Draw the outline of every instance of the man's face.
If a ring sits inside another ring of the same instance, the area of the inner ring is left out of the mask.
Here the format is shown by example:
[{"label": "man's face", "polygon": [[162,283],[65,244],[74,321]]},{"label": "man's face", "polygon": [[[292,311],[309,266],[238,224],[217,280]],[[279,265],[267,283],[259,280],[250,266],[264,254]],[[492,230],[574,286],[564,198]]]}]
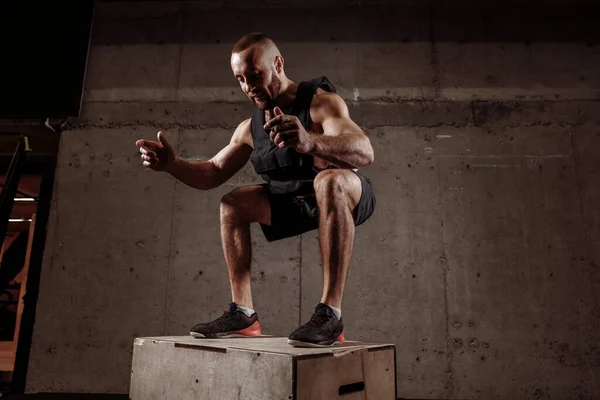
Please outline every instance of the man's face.
[{"label": "man's face", "polygon": [[275,98],[280,94],[281,82],[275,65],[275,61],[270,62],[265,55],[261,47],[253,47],[238,53],[233,53],[231,57],[231,65],[234,75],[238,81],[242,90],[258,108],[262,110],[273,108]]}]

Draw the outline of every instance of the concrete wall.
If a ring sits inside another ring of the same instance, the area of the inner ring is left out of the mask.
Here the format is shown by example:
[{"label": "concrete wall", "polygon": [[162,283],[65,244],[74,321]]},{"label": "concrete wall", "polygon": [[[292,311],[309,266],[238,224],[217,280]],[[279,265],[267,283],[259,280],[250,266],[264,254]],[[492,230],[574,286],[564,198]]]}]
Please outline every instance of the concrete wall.
[{"label": "concrete wall", "polygon": [[[185,335],[194,323],[220,316],[231,296],[219,238],[218,209],[220,198],[234,187],[260,181],[249,166],[220,188],[207,192],[196,191],[163,174],[142,169],[134,143],[137,138],[153,139],[160,128],[184,157],[210,157],[226,144],[236,124],[252,112],[229,70],[228,59],[233,41],[249,31],[264,30],[279,42],[290,78],[300,80],[325,75],[331,79],[348,102],[352,117],[365,129],[375,148],[375,163],[363,170],[375,183],[378,204],[373,218],[359,228],[343,306],[348,338],[397,344],[398,394],[406,398],[589,399],[599,397],[600,337],[600,215],[598,211],[600,163],[600,46],[588,8],[551,2],[512,9],[496,8],[476,9],[466,1],[449,9],[441,3],[356,3],[306,1],[292,9],[287,3],[205,2],[99,3],[96,14],[82,115],[62,137],[27,387],[30,392],[43,391],[127,393],[133,337],[156,335]],[[321,270],[316,231],[269,245],[254,226],[253,291],[265,334],[286,335],[309,316],[320,296]]]}]

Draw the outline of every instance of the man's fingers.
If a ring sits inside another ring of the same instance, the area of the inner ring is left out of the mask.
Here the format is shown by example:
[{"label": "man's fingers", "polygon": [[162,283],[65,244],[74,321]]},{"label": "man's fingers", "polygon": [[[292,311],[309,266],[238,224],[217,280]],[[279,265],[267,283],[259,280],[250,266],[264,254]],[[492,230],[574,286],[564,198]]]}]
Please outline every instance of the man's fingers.
[{"label": "man's fingers", "polygon": [[148,167],[153,168],[157,166],[159,160],[156,158],[152,158],[145,156],[141,156],[146,158],[143,158],[142,164],[144,167]]},{"label": "man's fingers", "polygon": [[161,158],[165,149],[167,150],[172,149],[170,145],[166,140],[163,133],[159,132],[157,136],[159,141],[151,141],[143,139],[137,140],[135,143],[139,148],[140,157],[142,162],[142,165],[147,168],[156,169],[160,163],[159,162],[158,152],[162,153],[161,154]]},{"label": "man's fingers", "polygon": [[285,124],[281,124],[273,127],[269,135],[270,139],[273,141],[278,133],[285,132],[287,132],[291,130],[295,130],[298,128],[293,124],[287,123]]},{"label": "man's fingers", "polygon": [[136,141],[135,144],[137,147],[144,147],[152,149],[158,147],[159,145],[159,143],[158,142],[142,139],[140,139]]},{"label": "man's fingers", "polygon": [[264,125],[264,129],[267,130],[268,130],[284,121],[284,115],[280,115],[271,119]]},{"label": "man's fingers", "polygon": [[273,141],[276,144],[274,145],[278,145],[282,142],[296,139],[297,141],[298,131],[287,131],[285,132],[281,132],[277,134],[273,140]]},{"label": "man's fingers", "polygon": [[158,158],[156,154],[152,151],[149,150],[144,147],[140,147],[140,153],[142,153],[140,156],[142,160],[142,164],[143,166],[148,168],[152,168],[156,166],[158,162]]},{"label": "man's fingers", "polygon": [[156,157],[156,153],[153,151],[152,151],[145,147],[140,147],[140,148],[139,152],[145,155],[151,156],[152,157]]},{"label": "man's fingers", "polygon": [[281,141],[278,145],[278,147],[281,148],[296,146],[298,142],[298,139],[296,138],[290,138],[292,139]]},{"label": "man's fingers", "polygon": [[266,130],[268,130],[280,124],[285,123],[290,123],[293,119],[295,117],[282,114],[278,114],[280,115],[275,116],[265,123],[264,128]]},{"label": "man's fingers", "polygon": [[144,148],[147,150],[154,151],[160,148],[162,145],[158,142],[143,140],[143,139],[141,140],[136,141],[136,146],[140,148]]},{"label": "man's fingers", "polygon": [[291,129],[297,129],[297,127],[294,123],[287,121],[286,122],[279,124],[275,126],[270,130],[273,132],[280,132],[287,131]]}]

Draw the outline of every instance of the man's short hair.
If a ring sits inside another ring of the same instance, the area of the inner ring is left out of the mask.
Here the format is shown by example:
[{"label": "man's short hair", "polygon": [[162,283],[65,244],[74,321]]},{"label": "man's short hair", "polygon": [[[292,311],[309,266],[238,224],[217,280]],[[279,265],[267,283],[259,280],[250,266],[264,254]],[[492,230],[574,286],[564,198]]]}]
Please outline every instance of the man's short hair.
[{"label": "man's short hair", "polygon": [[274,44],[271,38],[268,37],[265,33],[259,32],[250,33],[245,35],[237,41],[232,50],[232,53],[238,53],[243,51],[247,49],[256,44],[268,44],[266,43]]}]

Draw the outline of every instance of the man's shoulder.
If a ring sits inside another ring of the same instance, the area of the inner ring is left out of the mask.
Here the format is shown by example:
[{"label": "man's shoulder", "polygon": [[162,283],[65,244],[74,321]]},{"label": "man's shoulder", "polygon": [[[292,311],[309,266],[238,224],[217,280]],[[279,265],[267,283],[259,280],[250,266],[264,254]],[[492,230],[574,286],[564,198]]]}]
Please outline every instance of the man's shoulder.
[{"label": "man's shoulder", "polygon": [[319,122],[328,117],[333,117],[345,114],[348,109],[347,105],[343,98],[336,93],[330,92],[320,89],[318,89],[314,94],[310,109],[311,117],[315,122]]},{"label": "man's shoulder", "polygon": [[232,142],[242,143],[248,145],[253,146],[252,134],[251,129],[251,118],[248,118],[239,123],[234,133],[232,138]]},{"label": "man's shoulder", "polygon": [[247,118],[239,123],[237,129],[245,130],[250,131],[251,129],[251,118]]}]

